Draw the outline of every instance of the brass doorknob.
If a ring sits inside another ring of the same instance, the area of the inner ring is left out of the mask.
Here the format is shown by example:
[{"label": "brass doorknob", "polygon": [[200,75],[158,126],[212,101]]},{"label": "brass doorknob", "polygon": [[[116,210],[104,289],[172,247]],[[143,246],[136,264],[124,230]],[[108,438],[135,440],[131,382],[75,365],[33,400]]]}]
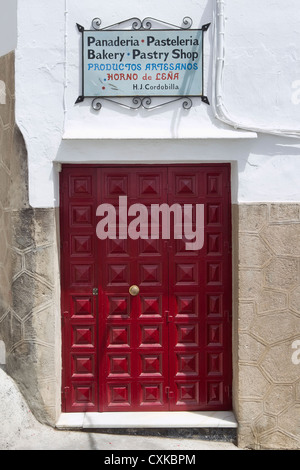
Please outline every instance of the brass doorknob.
[{"label": "brass doorknob", "polygon": [[138,286],[136,285],[132,285],[129,289],[129,293],[133,296],[137,296],[138,295],[140,290]]}]

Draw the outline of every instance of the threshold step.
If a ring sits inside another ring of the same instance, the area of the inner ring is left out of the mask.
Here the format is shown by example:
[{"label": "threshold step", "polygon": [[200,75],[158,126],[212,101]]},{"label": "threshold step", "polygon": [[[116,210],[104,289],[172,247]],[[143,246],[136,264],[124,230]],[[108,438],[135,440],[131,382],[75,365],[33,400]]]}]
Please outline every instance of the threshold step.
[{"label": "threshold step", "polygon": [[167,429],[182,428],[224,428],[233,429],[237,428],[237,422],[232,411],[221,411],[219,412],[127,412],[81,413],[62,413],[56,425],[56,429],[74,429],[78,430],[93,429],[103,429],[107,430],[112,429],[153,429],[162,428]]}]

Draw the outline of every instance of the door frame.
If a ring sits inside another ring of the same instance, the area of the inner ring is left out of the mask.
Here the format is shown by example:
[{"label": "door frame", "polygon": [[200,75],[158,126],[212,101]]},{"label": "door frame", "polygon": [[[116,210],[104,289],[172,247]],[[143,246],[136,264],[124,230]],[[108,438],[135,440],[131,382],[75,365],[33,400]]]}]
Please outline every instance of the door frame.
[{"label": "door frame", "polygon": [[[155,162],[150,164],[120,163],[113,164],[91,163],[87,164],[83,163],[62,163],[62,170],[59,175],[60,179],[60,203],[59,210],[60,232],[60,239],[63,240],[64,229],[63,218],[63,211],[64,207],[63,200],[63,185],[62,181],[64,168],[72,168],[76,169],[85,168],[128,168],[132,167],[137,168],[151,168],[152,164],[156,168],[164,167],[168,168],[173,167],[182,168],[197,167],[201,168],[206,167],[227,168],[229,172],[228,179],[228,209],[229,211],[227,220],[228,224],[229,253],[228,260],[229,265],[228,268],[230,291],[228,294],[228,303],[230,303],[230,310],[227,314],[230,320],[230,329],[231,333],[228,338],[229,346],[229,352],[231,360],[230,379],[230,389],[228,392],[230,395],[230,401],[232,404],[233,354],[232,343],[233,339],[232,322],[233,300],[232,295],[233,290],[232,267],[233,263],[232,258],[232,212],[231,189],[231,163],[211,163],[207,162],[203,163],[198,162],[185,164],[183,163],[159,163]],[[65,356],[68,352],[64,346],[66,339],[66,334],[63,299],[63,279],[64,275],[63,258],[64,247],[62,242],[60,248],[61,298],[61,304],[62,358],[62,389],[61,393],[62,401],[62,411],[67,412],[65,407],[66,395],[69,391],[66,385],[65,372],[65,367],[66,361]],[[97,335],[99,335],[98,318],[98,311],[97,314]],[[99,410],[99,393],[98,391],[97,402],[98,412]],[[99,364],[97,368],[99,373]],[[99,388],[102,385],[98,384]]]}]

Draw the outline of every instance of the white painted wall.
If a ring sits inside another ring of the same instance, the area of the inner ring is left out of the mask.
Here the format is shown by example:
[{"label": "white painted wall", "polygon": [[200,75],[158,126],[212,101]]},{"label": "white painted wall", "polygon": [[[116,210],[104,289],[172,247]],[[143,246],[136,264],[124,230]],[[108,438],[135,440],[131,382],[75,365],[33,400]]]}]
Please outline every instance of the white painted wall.
[{"label": "white painted wall", "polygon": [[[102,2],[100,9],[97,2],[91,1],[72,0],[69,4],[67,19],[67,75],[68,85],[66,95],[66,109],[65,138],[104,138],[117,139],[140,138],[144,139],[161,138],[202,138],[208,135],[214,137],[229,136],[233,137],[236,132],[224,126],[214,118],[212,107],[203,104],[199,98],[193,98],[193,106],[189,111],[183,110],[180,103],[168,106],[164,109],[152,111],[141,109],[137,111],[128,111],[107,103],[103,104],[103,109],[99,112],[91,111],[91,100],[75,106],[74,103],[81,92],[79,77],[81,36],[76,27],[76,23],[80,23],[86,29],[91,29],[91,22],[94,17],[101,16],[102,26],[106,27],[119,21],[134,17],[142,19],[146,17],[154,17],[176,25],[181,25],[184,17],[188,16],[193,18],[193,28],[200,28],[205,24],[212,22],[214,2],[205,0],[172,0],[172,9],[168,0],[148,0],[141,2],[134,0],[126,1]],[[211,84],[212,50],[213,26],[204,34],[205,54],[205,90],[211,96]]]},{"label": "white painted wall", "polygon": [[16,48],[17,44],[17,0],[0,0],[0,57],[12,51]]},{"label": "white painted wall", "polygon": [[225,19],[224,29],[225,33],[225,47],[222,95],[224,106],[231,119],[241,127],[262,129],[267,131],[274,130],[297,130],[300,138],[300,16],[299,1],[295,0],[278,1],[270,0],[226,0],[224,9]]},{"label": "white painted wall", "polygon": [[[230,161],[233,167],[233,202],[276,201],[300,201],[300,140],[274,136],[239,131],[215,118],[214,106],[209,107],[194,98],[192,110],[186,111],[177,103],[155,111],[128,111],[111,104],[104,105],[100,112],[92,111],[88,100],[79,105],[73,105],[80,92],[80,35],[76,27],[78,22],[88,29],[94,17],[101,16],[103,27],[133,16],[141,19],[150,16],[180,25],[184,16],[191,16],[195,28],[212,21],[212,28],[206,33],[205,50],[205,84],[209,98],[213,101],[215,86],[213,57],[219,64],[221,58],[215,48],[214,25],[216,0],[173,0],[171,9],[169,0],[135,0],[104,2],[97,0],[51,0],[19,0],[18,10],[19,34],[16,61],[17,122],[25,138],[28,152],[30,203],[35,207],[50,207],[58,205],[58,167],[52,162],[108,162],[141,163]],[[284,23],[281,0],[225,0],[225,52],[221,85],[218,89],[222,95],[215,97],[229,115],[230,121],[242,127],[269,130],[299,129],[300,93],[298,98],[295,82],[300,81],[300,43],[299,0],[285,0]]]}]

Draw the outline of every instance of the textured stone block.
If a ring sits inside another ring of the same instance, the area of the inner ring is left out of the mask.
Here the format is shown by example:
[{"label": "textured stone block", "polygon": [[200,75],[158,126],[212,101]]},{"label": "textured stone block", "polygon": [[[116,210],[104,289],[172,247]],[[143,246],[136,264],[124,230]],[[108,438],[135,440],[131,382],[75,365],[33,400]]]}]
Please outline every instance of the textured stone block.
[{"label": "textured stone block", "polygon": [[0,264],[4,264],[7,257],[8,251],[9,249],[5,234],[4,230],[0,230],[0,248],[1,246],[0,253]]},{"label": "textured stone block", "polygon": [[261,271],[251,269],[241,269],[239,273],[239,295],[240,299],[247,300],[252,300],[256,299],[260,292],[262,287],[262,281],[263,279]]},{"label": "textured stone block", "polygon": [[294,288],[290,294],[290,306],[292,310],[298,314],[300,314],[300,286],[297,286],[295,289]]},{"label": "textured stone block", "polygon": [[299,444],[300,442],[300,406],[295,405],[290,407],[290,408],[283,412],[278,416],[278,427],[282,430],[298,438]]},{"label": "textured stone block", "polygon": [[33,246],[34,242],[33,219],[33,209],[28,209],[12,213],[12,246],[19,249],[19,250],[23,250]]},{"label": "textured stone block", "polygon": [[11,255],[12,271],[14,274],[15,275],[18,273],[20,273],[22,269],[22,255],[15,250],[12,249],[11,251]]},{"label": "textured stone block", "polygon": [[294,450],[299,448],[299,440],[286,434],[283,432],[276,429],[269,434],[265,435],[260,438],[259,445],[259,449],[272,450],[283,450],[285,449]]},{"label": "textured stone block", "polygon": [[51,289],[33,277],[30,276],[26,273],[24,273],[13,282],[13,308],[19,317],[23,319],[34,309],[52,300],[52,293]]},{"label": "textured stone block", "polygon": [[31,314],[24,323],[24,339],[35,340],[52,345],[55,343],[55,321],[53,309],[53,306],[50,306],[43,309],[39,309]]},{"label": "textured stone block", "polygon": [[21,333],[21,324],[20,320],[16,318],[12,311],[8,311],[6,315],[2,319],[0,323],[1,334],[4,339],[5,337],[5,342],[7,353],[9,354],[14,345],[20,341],[22,336]]},{"label": "textured stone block", "polygon": [[9,189],[10,181],[10,177],[5,168],[1,165],[0,166],[0,196],[1,204],[2,208],[7,210],[9,207],[10,203],[10,199],[9,195],[10,195]]},{"label": "textured stone block", "polygon": [[286,256],[288,255],[298,257],[300,256],[300,223],[295,223],[293,224],[269,225],[262,230],[261,235],[266,242],[270,245],[275,253],[280,256]]},{"label": "textured stone block", "polygon": [[10,296],[9,294],[11,290],[11,283],[9,278],[9,274],[5,268],[4,266],[0,266],[0,280],[1,290],[2,288],[4,293],[2,298],[6,301],[10,300]]},{"label": "textured stone block", "polygon": [[249,365],[240,365],[239,376],[239,383],[240,391],[239,389],[240,396],[240,400],[247,398],[251,401],[251,400],[256,399],[262,399],[268,390],[268,382],[262,373],[257,367]]},{"label": "textured stone block", "polygon": [[276,426],[277,422],[275,417],[267,414],[266,413],[256,419],[253,425],[254,431],[257,436],[258,434],[258,442],[259,440],[259,435],[272,431]]},{"label": "textured stone block", "polygon": [[239,232],[257,232],[267,223],[268,217],[268,204],[243,204],[239,206]]},{"label": "textured stone block", "polygon": [[44,278],[47,283],[53,284],[53,280],[54,262],[53,264],[54,256],[53,246],[47,247],[38,247],[25,254],[25,264],[26,270],[33,273],[33,275],[37,275],[42,278]]},{"label": "textured stone block", "polygon": [[54,213],[55,215],[54,209],[35,209],[34,214],[33,224],[34,228],[34,238],[36,246],[44,245],[49,244],[53,244],[55,239],[55,220]]},{"label": "textured stone block", "polygon": [[259,341],[248,334],[242,334],[241,332],[239,339],[240,346],[239,349],[239,360],[243,362],[252,363],[256,364],[261,356],[265,349],[265,346],[259,342]]},{"label": "textured stone block", "polygon": [[270,414],[277,415],[281,413],[285,409],[293,404],[294,400],[294,387],[290,385],[273,385],[271,389],[268,393],[265,398],[265,405],[264,405],[266,412]]},{"label": "textured stone block", "polygon": [[257,307],[258,311],[258,314],[273,314],[274,312],[286,309],[288,302],[288,298],[287,294],[273,290],[263,289],[258,296],[256,300]]},{"label": "textured stone block", "polygon": [[239,305],[239,317],[238,326],[239,330],[248,330],[255,316],[255,307],[254,302],[246,303],[248,302],[241,302]]},{"label": "textured stone block", "polygon": [[299,283],[299,260],[292,258],[276,258],[271,261],[269,265],[265,269],[265,280],[266,286],[271,288],[286,289],[291,289]]},{"label": "textured stone block", "polygon": [[299,380],[296,384],[295,389],[296,387],[296,403],[299,404],[300,404],[300,378]]},{"label": "textured stone block", "polygon": [[238,418],[239,423],[245,422],[252,425],[256,418],[257,418],[262,415],[264,410],[263,407],[263,402],[261,401],[240,401],[239,408],[239,414]]},{"label": "textured stone block", "polygon": [[270,209],[270,222],[282,222],[299,221],[300,219],[300,204],[271,204]]},{"label": "textured stone block", "polygon": [[239,261],[241,267],[261,267],[267,263],[271,259],[272,255],[271,251],[266,245],[259,237],[258,235],[252,234],[241,233],[239,243],[240,247],[239,251],[240,257]]},{"label": "textured stone block", "polygon": [[11,166],[12,156],[13,152],[14,136],[14,126],[11,126],[3,131],[1,150],[1,160],[8,170],[10,170]]},{"label": "textured stone block", "polygon": [[265,372],[272,380],[278,384],[293,384],[299,377],[300,369],[299,365],[293,364],[292,359],[292,355],[294,351],[291,346],[292,346],[292,339],[279,344],[270,347],[261,363],[261,367]]},{"label": "textured stone block", "polygon": [[253,336],[267,344],[271,345],[277,342],[285,340],[287,338],[292,338],[298,331],[300,339],[300,319],[288,311],[281,312],[277,312],[267,316],[260,316],[254,320],[251,326],[251,332]]},{"label": "textured stone block", "polygon": [[252,425],[247,425],[242,423],[239,427],[238,438],[238,446],[242,448],[250,449],[254,449],[258,448],[258,446],[256,442],[256,437],[251,426]]}]

